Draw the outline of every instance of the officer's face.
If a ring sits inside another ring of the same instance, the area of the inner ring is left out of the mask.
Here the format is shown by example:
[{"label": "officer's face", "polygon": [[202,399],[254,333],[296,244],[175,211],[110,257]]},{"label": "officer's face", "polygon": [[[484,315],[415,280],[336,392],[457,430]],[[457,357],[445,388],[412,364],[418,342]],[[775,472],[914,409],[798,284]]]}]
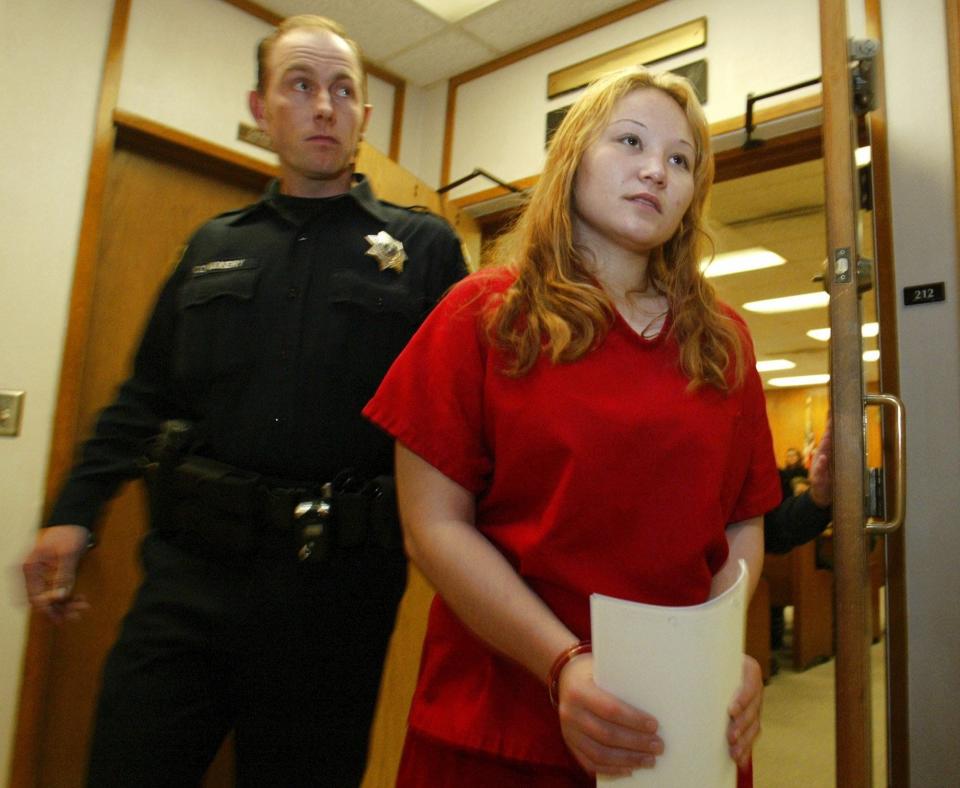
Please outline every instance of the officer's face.
[{"label": "officer's face", "polygon": [[312,29],[295,29],[284,35],[276,42],[267,60],[267,78],[263,93],[252,92],[249,97],[251,110],[260,127],[269,134],[280,159],[283,192],[294,196],[323,197],[342,193],[349,189],[353,162],[369,116],[370,106],[363,104],[361,92],[361,73],[356,54],[344,40],[329,31]]}]

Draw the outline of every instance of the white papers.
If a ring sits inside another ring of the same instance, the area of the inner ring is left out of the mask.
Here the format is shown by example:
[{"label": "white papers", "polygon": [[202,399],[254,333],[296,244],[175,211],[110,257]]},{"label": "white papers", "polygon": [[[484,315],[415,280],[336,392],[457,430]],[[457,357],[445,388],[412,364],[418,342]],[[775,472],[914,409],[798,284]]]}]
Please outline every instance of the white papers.
[{"label": "white papers", "polygon": [[591,595],[591,621],[595,680],[598,685],[657,718],[665,749],[653,769],[638,769],[625,778],[598,777],[598,785],[619,788],[729,788],[736,785],[736,765],[730,756],[726,736],[729,720],[727,709],[741,681],[743,640],[747,606],[748,570],[742,559],[737,582],[721,595],[702,604],[688,607],[664,607],[631,602],[597,594]]}]

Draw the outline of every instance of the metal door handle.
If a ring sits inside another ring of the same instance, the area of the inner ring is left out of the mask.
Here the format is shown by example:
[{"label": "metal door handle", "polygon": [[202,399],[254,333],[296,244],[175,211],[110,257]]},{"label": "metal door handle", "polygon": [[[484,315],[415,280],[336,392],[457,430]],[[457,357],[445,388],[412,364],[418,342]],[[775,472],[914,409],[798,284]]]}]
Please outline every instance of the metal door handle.
[{"label": "metal door handle", "polygon": [[902,401],[895,396],[887,394],[866,394],[864,400],[865,406],[889,406],[894,408],[896,412],[895,451],[895,468],[893,489],[895,505],[892,520],[871,522],[866,525],[867,532],[873,534],[889,534],[902,526],[904,521],[906,493],[905,420],[905,410]]}]

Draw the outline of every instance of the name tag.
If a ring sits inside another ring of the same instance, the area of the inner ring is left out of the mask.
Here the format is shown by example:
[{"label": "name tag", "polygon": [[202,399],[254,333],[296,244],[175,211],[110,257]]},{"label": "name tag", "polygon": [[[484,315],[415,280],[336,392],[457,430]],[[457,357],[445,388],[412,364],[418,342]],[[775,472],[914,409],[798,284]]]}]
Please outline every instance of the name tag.
[{"label": "name tag", "polygon": [[248,267],[248,259],[240,259],[216,261],[195,265],[192,270],[193,276],[200,276],[217,272],[236,270]]}]

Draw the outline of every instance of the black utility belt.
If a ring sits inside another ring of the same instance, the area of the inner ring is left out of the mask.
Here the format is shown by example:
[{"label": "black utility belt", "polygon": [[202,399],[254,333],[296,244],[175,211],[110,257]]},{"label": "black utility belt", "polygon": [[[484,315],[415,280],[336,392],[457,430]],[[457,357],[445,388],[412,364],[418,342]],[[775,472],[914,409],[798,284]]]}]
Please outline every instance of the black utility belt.
[{"label": "black utility belt", "polygon": [[253,552],[262,541],[267,530],[289,532],[294,537],[298,556],[302,561],[323,562],[338,548],[344,549],[373,546],[394,551],[402,547],[394,481],[392,475],[363,480],[347,470],[326,484],[311,484],[274,479],[233,467],[205,457],[188,455],[171,462],[146,462],[145,475],[150,495],[153,527],[188,539],[198,546],[222,554],[239,556]]}]

